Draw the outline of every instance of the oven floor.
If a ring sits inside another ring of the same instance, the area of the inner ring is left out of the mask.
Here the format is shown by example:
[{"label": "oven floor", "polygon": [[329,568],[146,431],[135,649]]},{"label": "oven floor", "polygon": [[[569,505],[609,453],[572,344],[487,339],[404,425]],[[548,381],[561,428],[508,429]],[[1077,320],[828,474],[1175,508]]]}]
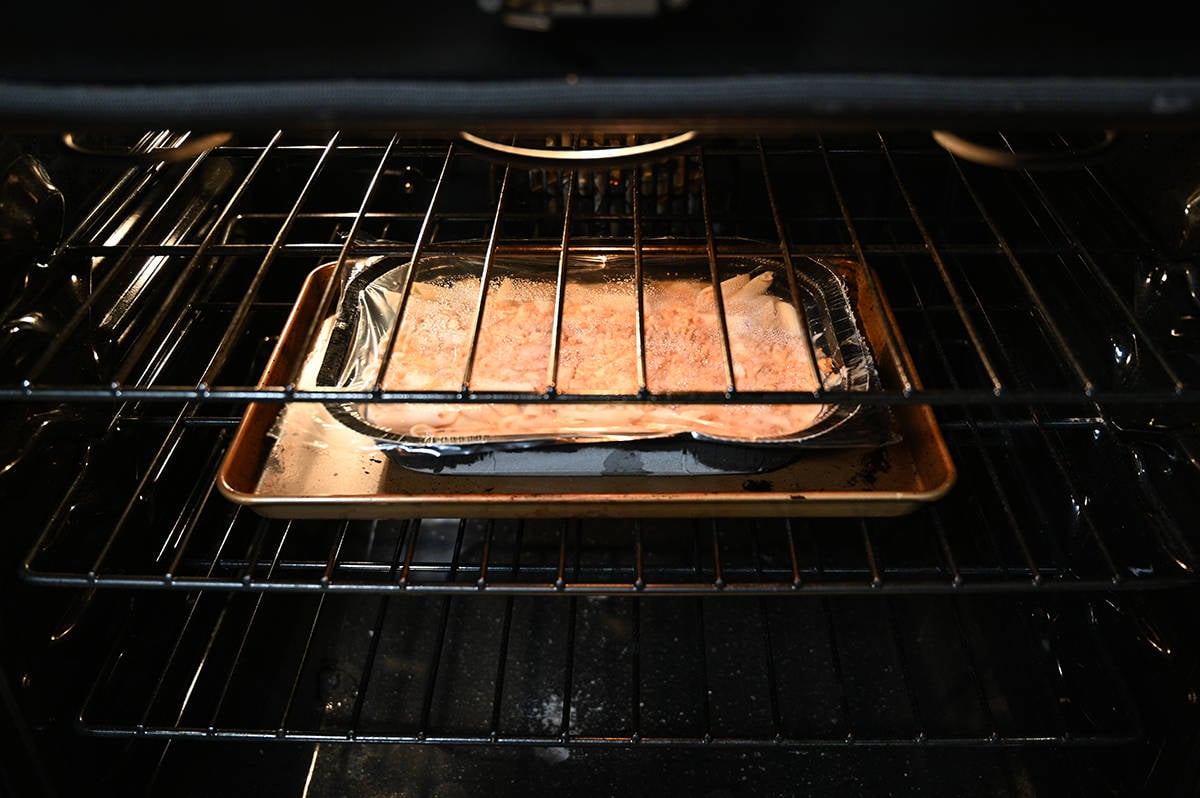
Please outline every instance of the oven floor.
[{"label": "oven floor", "polygon": [[1052,795],[1109,796],[1135,793],[1144,774],[1112,751],[1037,751],[996,748],[988,750],[953,749],[801,751],[759,750],[747,751],[545,748],[536,749],[336,744],[270,744],[246,747],[224,743],[172,744],[149,794],[180,796],[302,796],[306,798],[455,798],[478,795],[502,797],[556,793],[575,797],[630,795],[685,795],[700,798],[728,798],[809,795],[1033,798]]}]

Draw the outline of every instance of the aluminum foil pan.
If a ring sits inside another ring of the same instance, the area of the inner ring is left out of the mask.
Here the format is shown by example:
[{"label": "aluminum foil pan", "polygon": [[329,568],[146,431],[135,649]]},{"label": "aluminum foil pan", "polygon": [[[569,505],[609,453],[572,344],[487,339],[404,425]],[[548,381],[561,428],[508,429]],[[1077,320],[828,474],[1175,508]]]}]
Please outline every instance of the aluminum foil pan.
[{"label": "aluminum foil pan", "polygon": [[[335,420],[370,437],[399,464],[417,470],[441,473],[502,473],[550,475],[760,473],[792,463],[810,447],[879,446],[896,440],[887,408],[855,403],[854,394],[879,386],[872,355],[853,313],[852,286],[828,263],[804,258],[796,262],[797,309],[782,263],[766,258],[723,256],[718,260],[726,330],[720,331],[707,258],[646,256],[643,285],[646,380],[650,392],[723,391],[727,382],[723,337],[727,337],[738,390],[807,392],[818,385],[846,401],[785,404],[664,405],[641,402],[488,404],[334,403],[327,405]],[[635,395],[640,385],[636,316],[638,290],[631,256],[573,256],[567,261],[556,386],[561,393]],[[492,267],[471,370],[471,389],[490,392],[542,393],[550,375],[557,269],[554,256],[497,257]],[[455,391],[461,388],[479,301],[482,256],[429,256],[420,260],[383,382],[386,389]],[[374,386],[410,270],[407,260],[382,258],[365,261],[345,289],[318,378],[319,385],[368,390]]]}]

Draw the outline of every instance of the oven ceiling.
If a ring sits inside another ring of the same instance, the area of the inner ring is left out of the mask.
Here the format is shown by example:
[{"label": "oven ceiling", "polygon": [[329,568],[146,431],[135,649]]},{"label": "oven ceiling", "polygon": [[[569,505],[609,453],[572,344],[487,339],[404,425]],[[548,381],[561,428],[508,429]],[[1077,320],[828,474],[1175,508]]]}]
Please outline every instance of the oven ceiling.
[{"label": "oven ceiling", "polygon": [[1080,3],[1049,3],[1026,9],[929,0],[901,3],[772,3],[765,0],[693,0],[650,19],[559,21],[549,33],[512,29],[474,0],[374,3],[351,0],[313,9],[285,3],[237,4],[223,0],[180,11],[142,1],[120,7],[55,3],[22,4],[9,28],[29,35],[8,37],[0,53],[0,109],[8,119],[28,123],[204,122],[218,119],[276,124],[411,124],[414,119],[453,127],[465,121],[600,119],[624,122],[688,118],[700,128],[705,120],[757,117],[803,121],[903,122],[914,114],[960,122],[980,118],[1055,120],[1099,118],[1140,123],[1200,118],[1200,67],[1196,64],[1196,27],[1141,6],[1136,13],[1107,14]]},{"label": "oven ceiling", "polygon": [[334,79],[531,79],[576,74],[595,77],[699,76],[775,73],[915,74],[919,75],[1173,77],[1200,75],[1193,46],[1200,37],[1175,8],[1170,16],[1154,12],[1153,3],[1107,14],[1094,4],[1060,2],[1002,6],[932,0],[845,2],[771,2],[767,0],[687,0],[683,8],[644,18],[560,20],[549,33],[512,29],[474,0],[410,0],[385,4],[353,0],[327,4],[209,2],[182,9],[141,0],[117,5],[48,2],[20,4],[26,36],[7,36],[0,54],[0,75],[10,79],[143,84],[188,81]]}]

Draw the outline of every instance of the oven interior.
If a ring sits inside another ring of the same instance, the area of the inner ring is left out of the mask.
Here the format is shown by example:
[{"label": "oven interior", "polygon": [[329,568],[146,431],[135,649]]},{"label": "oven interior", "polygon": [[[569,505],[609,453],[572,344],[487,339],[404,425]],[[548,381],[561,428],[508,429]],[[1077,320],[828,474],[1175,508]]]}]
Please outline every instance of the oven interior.
[{"label": "oven interior", "polygon": [[[1189,132],[1121,130],[1111,142],[1094,133],[978,133],[993,150],[1045,156],[1025,170],[982,165],[951,155],[924,130],[828,130],[757,136],[709,135],[655,162],[580,170],[498,162],[460,147],[451,135],[247,130],[187,158],[171,155],[171,131],[72,147],[37,135],[11,137],[53,184],[11,246],[2,279],[0,491],[6,496],[1,603],[6,748],[29,755],[3,772],[13,793],[408,795],[520,794],[534,785],[584,795],[668,790],[698,794],[1191,795],[1197,791],[1195,587],[1198,341],[1195,257],[1199,139]],[[565,240],[626,252],[638,247],[852,259],[870,265],[916,367],[886,379],[876,401],[896,407],[931,404],[959,473],[946,497],[899,517],[606,517],[267,519],[222,497],[215,478],[248,401],[312,401],[284,386],[255,386],[307,274],[320,265],[356,257],[442,251],[551,252]],[[608,131],[521,139],[530,145],[623,146],[637,137]]]}]

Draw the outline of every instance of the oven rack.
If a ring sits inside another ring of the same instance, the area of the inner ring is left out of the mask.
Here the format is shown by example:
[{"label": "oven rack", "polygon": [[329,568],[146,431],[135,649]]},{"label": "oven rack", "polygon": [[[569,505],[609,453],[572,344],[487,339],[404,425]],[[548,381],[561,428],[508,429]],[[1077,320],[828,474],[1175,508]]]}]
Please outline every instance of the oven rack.
[{"label": "oven rack", "polygon": [[63,490],[55,508],[28,521],[44,524],[24,562],[22,576],[33,583],[71,587],[314,593],[618,595],[737,594],[850,594],[1102,591],[1179,587],[1196,583],[1197,560],[1189,518],[1197,517],[1193,450],[1186,439],[1125,437],[1099,420],[978,419],[968,413],[942,421],[960,481],[946,498],[907,517],[839,519],[418,519],[402,521],[271,520],[223,498],[213,481],[237,419],[193,418],[189,425],[151,418],[127,421],[91,446],[88,461]]},{"label": "oven rack", "polygon": [[[129,168],[72,231],[38,275],[92,288],[52,334],[0,370],[0,399],[23,401],[217,402],[228,401],[596,402],[597,397],[546,390],[528,393],[451,391],[301,390],[293,383],[257,387],[235,356],[263,304],[290,301],[304,276],[322,262],[336,261],[341,278],[357,260],[382,253],[405,258],[468,252],[497,256],[533,252],[614,252],[641,258],[658,252],[698,254],[716,266],[718,256],[758,254],[788,262],[801,257],[848,257],[867,264],[876,276],[863,289],[888,295],[899,321],[884,320],[884,336],[895,375],[879,391],[855,397],[863,403],[1004,404],[1187,403],[1200,399],[1191,361],[1173,351],[1163,320],[1146,316],[1125,290],[1131,263],[1144,263],[1149,280],[1169,263],[1098,169],[1087,167],[1061,175],[999,172],[961,163],[921,136],[843,134],[776,140],[709,141],[688,155],[646,169],[568,173],[496,167],[440,142],[355,139],[339,133],[319,142],[281,131],[261,144],[248,139],[212,149],[189,163]],[[729,385],[710,391],[608,395],[604,401],[828,402],[829,392],[741,392],[730,374]],[[905,366],[893,343],[906,338],[918,349],[916,374]],[[114,328],[91,329],[112,304],[139,312],[118,313]],[[5,310],[5,319],[49,316],[17,301]],[[943,371],[929,342],[949,350],[952,366]],[[0,349],[17,350],[18,330]],[[197,353],[184,362],[176,353],[183,347]],[[1066,138],[1050,142],[1069,153]]]},{"label": "oven rack", "polygon": [[1141,739],[1142,723],[1114,655],[1085,602],[1037,603],[961,596],[949,602],[929,597],[843,598],[804,602],[765,598],[737,600],[572,597],[559,603],[514,596],[478,600],[449,596],[395,602],[389,596],[282,596],[201,592],[139,608],[102,668],[79,715],[79,726],[90,734],[139,738],[490,745],[836,748],[854,747],[1119,746]]}]

